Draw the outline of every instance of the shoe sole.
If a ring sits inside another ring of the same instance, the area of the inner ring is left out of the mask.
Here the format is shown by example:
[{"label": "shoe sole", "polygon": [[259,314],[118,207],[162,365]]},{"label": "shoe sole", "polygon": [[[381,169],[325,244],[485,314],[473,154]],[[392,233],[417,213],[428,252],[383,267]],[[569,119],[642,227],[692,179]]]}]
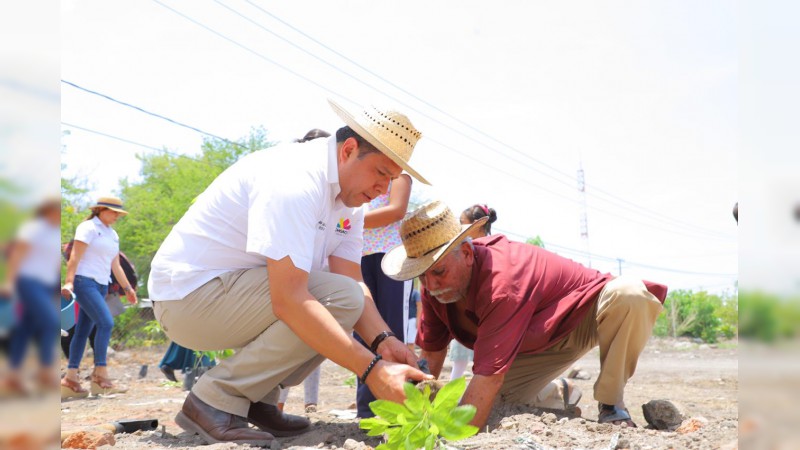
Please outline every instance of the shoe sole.
[{"label": "shoe sole", "polygon": [[224,443],[247,444],[262,447],[267,447],[271,445],[272,440],[237,440],[223,441],[216,439],[211,436],[197,424],[189,418],[181,411],[176,414],[175,420],[176,424],[186,431],[200,435],[209,444]]},{"label": "shoe sole", "polygon": [[128,389],[122,389],[113,387],[111,388],[102,388],[98,383],[92,382],[90,390],[92,396],[119,394],[126,393]]},{"label": "shoe sole", "polygon": [[90,392],[78,392],[74,391],[68,387],[61,385],[61,400],[64,400],[72,398],[87,398]]},{"label": "shoe sole", "polygon": [[305,428],[291,431],[292,430],[280,430],[272,429],[268,427],[260,425],[248,419],[249,423],[255,426],[260,430],[271,434],[276,437],[291,437],[303,434],[309,432],[311,429],[311,425]]}]

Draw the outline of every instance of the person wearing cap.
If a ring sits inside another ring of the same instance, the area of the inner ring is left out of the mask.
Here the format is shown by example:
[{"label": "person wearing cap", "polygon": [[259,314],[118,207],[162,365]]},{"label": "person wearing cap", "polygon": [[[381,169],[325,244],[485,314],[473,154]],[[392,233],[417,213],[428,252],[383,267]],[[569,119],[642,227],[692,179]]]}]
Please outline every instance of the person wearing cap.
[{"label": "person wearing cap", "polygon": [[474,351],[473,376],[461,400],[478,408],[471,424],[483,429],[496,398],[505,403],[532,404],[542,389],[590,349],[600,346],[601,370],[594,388],[594,397],[599,403],[598,422],[634,425],[623,401],[624,388],[649,337],[667,292],[666,286],[623,276],[616,277],[593,270],[534,245],[510,241],[501,234],[476,239],[488,218],[482,218],[469,225],[462,225],[450,209],[436,200],[423,206],[402,220],[400,231],[403,244],[388,252],[381,263],[386,275],[399,280],[419,277],[422,288],[422,313],[416,341],[434,376],[440,373],[449,343],[454,338]]},{"label": "person wearing cap", "polygon": [[15,291],[22,307],[20,321],[11,333],[9,353],[10,373],[2,382],[1,392],[13,395],[27,393],[27,388],[22,379],[22,367],[31,339],[38,344],[39,365],[37,379],[39,387],[48,391],[57,389],[58,381],[55,365],[55,344],[58,334],[59,316],[52,303],[53,292],[58,290],[60,279],[60,259],[57,250],[60,244],[61,203],[59,197],[50,197],[41,202],[37,207],[33,218],[23,223],[19,229],[9,251],[5,282],[0,291],[0,295],[8,302]]},{"label": "person wearing cap", "polygon": [[136,303],[137,299],[135,289],[128,281],[119,261],[119,236],[112,227],[120,217],[128,214],[120,198],[108,196],[99,198],[91,208],[91,213],[76,229],[72,253],[67,264],[65,282],[61,289],[62,295],[68,298],[74,293],[80,309],[71,344],[67,371],[61,382],[61,393],[62,399],[74,397],[82,398],[90,394],[80,384],[78,372],[90,332],[96,326],[96,334],[94,344],[94,369],[91,376],[91,391],[92,395],[120,393],[126,391],[115,386],[108,375],[106,356],[113,326],[113,318],[105,301],[111,272],[123,283],[126,296],[129,302]]},{"label": "person wearing cap", "polygon": [[[307,418],[285,414],[276,407],[279,388],[297,385],[326,358],[354,372],[380,398],[402,402],[404,381],[431,378],[416,368],[416,357],[401,341],[391,336],[362,280],[360,266],[364,217],[361,206],[387,191],[389,183],[404,171],[422,182],[428,183],[408,164],[420,134],[402,113],[373,107],[351,111],[330,100],[331,107],[346,124],[330,138],[280,145],[244,156],[215,179],[178,222],[162,244],[152,263],[148,285],[156,317],[169,337],[180,345],[199,350],[237,349],[235,354],[204,374],[192,388],[175,420],[185,430],[199,434],[208,442],[227,442],[267,446],[277,437],[305,433],[311,425]],[[370,344],[370,350],[357,342],[350,333],[354,330]]]}]

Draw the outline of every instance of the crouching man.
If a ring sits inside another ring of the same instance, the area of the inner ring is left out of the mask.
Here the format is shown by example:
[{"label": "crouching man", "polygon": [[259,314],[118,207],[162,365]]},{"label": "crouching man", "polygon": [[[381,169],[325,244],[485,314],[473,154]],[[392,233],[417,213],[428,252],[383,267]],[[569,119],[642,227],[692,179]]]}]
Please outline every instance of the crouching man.
[{"label": "crouching man", "polygon": [[666,296],[667,286],[622,276],[616,277],[593,270],[534,245],[510,241],[502,234],[475,239],[486,218],[463,226],[448,207],[436,201],[422,206],[404,219],[400,228],[402,244],[388,252],[382,262],[382,269],[391,278],[402,280],[419,277],[422,288],[422,312],[416,342],[422,349],[421,358],[428,359],[432,375],[439,377],[449,342],[453,339],[474,350],[473,376],[462,399],[462,404],[473,404],[478,410],[471,424],[483,429],[495,401],[536,405],[539,392],[589,350],[599,345],[601,370],[594,388],[594,398],[599,402],[599,422],[635,426],[622,400],[626,383],[633,373]]}]

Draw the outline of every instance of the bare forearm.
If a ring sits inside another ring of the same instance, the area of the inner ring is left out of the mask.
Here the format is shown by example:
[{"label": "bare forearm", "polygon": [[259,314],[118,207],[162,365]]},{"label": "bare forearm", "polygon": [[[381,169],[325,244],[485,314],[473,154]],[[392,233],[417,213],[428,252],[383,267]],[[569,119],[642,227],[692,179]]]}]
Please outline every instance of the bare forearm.
[{"label": "bare forearm", "polygon": [[422,350],[420,357],[420,359],[426,359],[428,362],[428,366],[433,376],[438,379],[442,369],[447,352],[446,346],[445,349],[438,351],[430,351]]},{"label": "bare forearm", "polygon": [[469,404],[476,407],[476,414],[470,424],[477,427],[482,431],[485,426],[495,400],[504,380],[504,374],[487,376],[479,375],[475,375],[470,382],[467,389],[462,397],[461,404]]},{"label": "bare forearm", "polygon": [[123,270],[118,260],[115,260],[112,266],[112,271],[116,279],[122,288],[127,291],[128,287],[136,289],[131,284]]}]

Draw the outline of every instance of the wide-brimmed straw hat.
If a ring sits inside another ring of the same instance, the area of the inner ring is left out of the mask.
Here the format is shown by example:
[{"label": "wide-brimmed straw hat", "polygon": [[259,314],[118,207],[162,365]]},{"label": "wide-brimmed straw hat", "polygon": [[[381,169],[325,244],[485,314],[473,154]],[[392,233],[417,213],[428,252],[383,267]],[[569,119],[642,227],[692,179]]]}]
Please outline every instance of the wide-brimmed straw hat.
[{"label": "wide-brimmed straw hat", "polygon": [[350,111],[328,98],[329,103],[334,111],[350,128],[400,166],[408,173],[421,182],[430,185],[430,183],[415,170],[409,164],[415,145],[422,135],[411,123],[408,117],[396,111],[380,109],[373,106],[368,107],[358,112]]},{"label": "wide-brimmed straw hat", "polygon": [[489,218],[484,217],[468,225],[462,225],[451,209],[439,201],[433,201],[422,206],[405,217],[401,223],[399,232],[402,240],[402,245],[395,247],[386,253],[381,263],[382,270],[390,278],[397,280],[407,280],[421,275],[451,250],[457,248],[460,243],[468,237],[476,238],[484,235],[481,228]]},{"label": "wide-brimmed straw hat", "polygon": [[89,208],[93,210],[101,208],[107,208],[114,211],[124,215],[128,215],[128,212],[124,210],[122,200],[116,197],[109,196],[105,197],[100,197],[95,204]]}]

